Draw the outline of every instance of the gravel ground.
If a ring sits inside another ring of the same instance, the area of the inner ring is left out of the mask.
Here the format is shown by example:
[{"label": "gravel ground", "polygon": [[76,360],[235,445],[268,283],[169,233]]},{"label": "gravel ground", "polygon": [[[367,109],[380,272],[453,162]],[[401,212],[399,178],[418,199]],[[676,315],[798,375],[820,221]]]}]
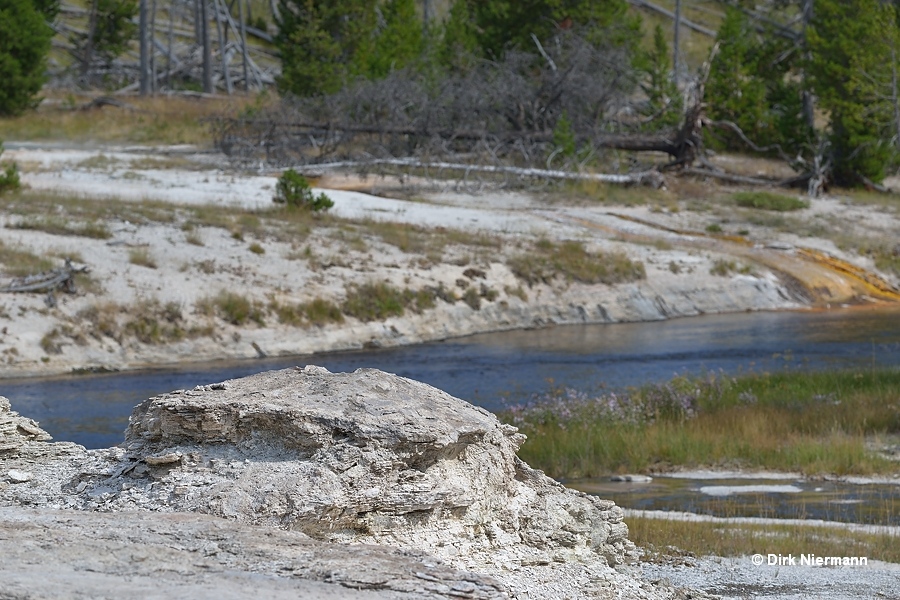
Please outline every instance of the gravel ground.
[{"label": "gravel ground", "polygon": [[762,565],[756,567],[751,556],[732,558],[710,557],[689,560],[686,564],[668,565],[644,564],[643,575],[650,580],[667,580],[675,586],[692,588],[720,596],[725,600],[746,600],[760,598],[775,600],[841,599],[847,600],[900,599],[900,565],[870,560],[867,566],[801,566],[799,556],[794,555],[796,566]]}]

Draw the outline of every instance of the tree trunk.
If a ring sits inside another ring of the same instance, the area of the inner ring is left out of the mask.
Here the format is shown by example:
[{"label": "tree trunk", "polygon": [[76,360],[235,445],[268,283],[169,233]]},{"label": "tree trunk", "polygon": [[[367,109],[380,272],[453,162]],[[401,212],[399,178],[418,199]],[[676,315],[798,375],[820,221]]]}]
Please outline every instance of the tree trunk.
[{"label": "tree trunk", "polygon": [[214,7],[220,53],[221,64],[226,87],[226,91],[228,95],[232,94],[233,90],[228,63],[226,49],[225,37],[223,32],[222,13],[221,7],[218,0],[214,0]]},{"label": "tree trunk", "polygon": [[149,64],[151,76],[150,79],[150,90],[151,94],[155,94],[157,90],[156,72],[157,74],[156,63],[155,38],[156,23],[155,22],[157,7],[156,0],[151,0],[151,6],[149,30],[148,33],[150,37],[149,48]]},{"label": "tree trunk", "polygon": [[89,11],[89,19],[86,36],[82,50],[82,56],[81,73],[82,77],[87,77],[93,60],[94,40],[95,42],[98,13],[98,0],[92,0]]},{"label": "tree trunk", "polygon": [[244,11],[244,0],[237,0],[239,12],[240,26],[240,35],[242,55],[242,62],[244,85],[245,91],[249,91],[250,87],[248,68],[248,56],[246,36],[246,23]]},{"label": "tree trunk", "polygon": [[676,89],[678,88],[679,79],[680,57],[680,38],[681,16],[681,0],[676,0],[675,5],[674,30],[673,51],[673,79]]},{"label": "tree trunk", "polygon": [[145,96],[149,94],[150,90],[149,64],[148,31],[148,15],[147,4],[148,0],[140,0],[139,9],[139,37],[140,59],[140,95]]},{"label": "tree trunk", "polygon": [[210,94],[214,93],[212,78],[211,39],[210,38],[208,12],[208,0],[199,0],[201,8],[201,19],[203,42],[203,91]]}]

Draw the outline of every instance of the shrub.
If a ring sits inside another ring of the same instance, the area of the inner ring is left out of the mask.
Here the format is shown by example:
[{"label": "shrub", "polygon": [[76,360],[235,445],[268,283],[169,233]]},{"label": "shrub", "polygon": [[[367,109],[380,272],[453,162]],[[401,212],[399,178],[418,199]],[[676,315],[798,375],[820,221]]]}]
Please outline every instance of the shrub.
[{"label": "shrub", "polygon": [[[14,163],[5,167],[4,172],[0,177],[0,194],[8,191],[17,190],[20,186],[20,180],[17,167]],[[1,142],[0,145],[0,156],[3,152],[3,147]]]},{"label": "shrub", "polygon": [[273,199],[275,203],[284,204],[292,208],[301,208],[317,212],[330,209],[335,203],[323,192],[316,196],[312,193],[311,187],[305,177],[290,168],[280,177],[276,186],[276,193]]}]

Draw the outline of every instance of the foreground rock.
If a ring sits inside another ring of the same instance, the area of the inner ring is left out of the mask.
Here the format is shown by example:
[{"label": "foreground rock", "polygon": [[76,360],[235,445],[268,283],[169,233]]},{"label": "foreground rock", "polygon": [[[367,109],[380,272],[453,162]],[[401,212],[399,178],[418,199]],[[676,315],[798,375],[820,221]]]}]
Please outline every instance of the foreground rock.
[{"label": "foreground rock", "polygon": [[[134,543],[168,552],[166,540],[179,531],[176,549],[214,563],[212,567],[151,551],[141,573],[168,571],[163,565],[171,559],[183,567],[178,573],[235,568],[244,575],[228,575],[238,588],[250,572],[266,574],[291,589],[282,579],[333,582],[395,594],[443,595],[447,597],[672,598],[675,590],[642,582],[633,566],[635,548],[628,540],[622,510],[613,503],[567,489],[519,460],[515,454],[524,437],[489,413],[424,384],[370,369],[337,375],[316,367],[278,371],[151,398],[134,409],[123,447],[93,452],[73,444],[48,444],[26,429],[0,429],[1,504],[40,507],[36,513],[11,508],[0,512],[3,529],[16,531],[36,525],[69,531],[72,544],[92,555],[94,548]],[[308,566],[326,555],[344,567],[341,578],[330,575],[335,569]],[[124,573],[98,565],[110,585]],[[97,533],[103,530],[137,532],[133,538]],[[117,513],[111,515],[53,512],[46,509]],[[169,516],[147,516],[146,511],[177,513]],[[346,543],[380,545],[361,549]],[[14,539],[7,530],[0,540]]]}]

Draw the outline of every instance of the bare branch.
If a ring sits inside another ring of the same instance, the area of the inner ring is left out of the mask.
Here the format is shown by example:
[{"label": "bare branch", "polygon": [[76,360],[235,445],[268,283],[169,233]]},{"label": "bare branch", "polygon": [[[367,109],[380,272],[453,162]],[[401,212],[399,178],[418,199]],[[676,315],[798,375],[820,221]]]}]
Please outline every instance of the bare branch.
[{"label": "bare branch", "polygon": [[763,153],[767,153],[775,151],[782,160],[791,165],[795,164],[806,165],[806,161],[799,156],[793,159],[786,154],[780,144],[777,143],[766,146],[759,146],[749,139],[739,126],[732,121],[724,120],[716,120],[704,119],[704,124],[711,127],[718,127],[730,130],[735,134],[749,147],[756,152]]},{"label": "bare branch", "polygon": [[534,33],[530,33],[531,37],[538,49],[538,50],[548,63],[552,70],[552,71],[556,72],[558,70],[557,66],[551,57],[547,54],[536,35]]}]

